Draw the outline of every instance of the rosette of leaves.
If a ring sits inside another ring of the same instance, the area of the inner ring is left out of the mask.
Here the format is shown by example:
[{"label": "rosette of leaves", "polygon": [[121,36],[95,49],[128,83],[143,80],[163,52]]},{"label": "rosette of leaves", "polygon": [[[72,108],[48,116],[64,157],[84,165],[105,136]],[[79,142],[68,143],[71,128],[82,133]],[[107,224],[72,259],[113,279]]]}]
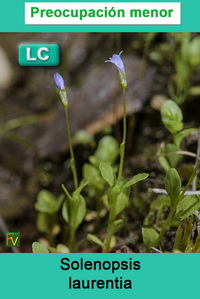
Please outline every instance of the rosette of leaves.
[{"label": "rosette of leaves", "polygon": [[[164,235],[168,229],[172,226],[176,225],[182,226],[183,221],[190,218],[200,207],[200,197],[197,195],[191,195],[185,196],[185,192],[187,191],[189,187],[192,183],[197,174],[197,170],[199,166],[199,162],[198,164],[194,169],[192,174],[188,182],[182,192],[181,184],[181,180],[179,175],[175,168],[171,168],[167,173],[165,179],[165,187],[170,200],[169,201],[169,206],[170,210],[168,216],[161,229],[160,234],[153,228],[145,227],[142,229],[143,239],[145,245],[148,251],[151,251],[151,247],[158,247]],[[176,238],[177,238],[175,248],[180,250],[180,243],[186,245],[182,245],[185,249],[187,245],[185,240],[187,239],[189,243],[188,236],[192,237],[191,236],[191,232],[187,226],[184,239],[182,233],[184,232],[178,234]],[[180,228],[177,229],[180,230]]]},{"label": "rosette of leaves", "polygon": [[[78,188],[71,194],[69,193],[64,185],[61,185],[65,193],[60,196],[57,201],[53,194],[48,191],[44,190],[40,191],[38,195],[37,201],[36,206],[35,204],[36,209],[40,211],[38,219],[39,230],[46,233],[50,234],[56,222],[57,211],[58,211],[62,205],[62,215],[67,225],[69,233],[69,246],[62,244],[57,244],[56,248],[49,246],[47,247],[42,244],[38,242],[34,242],[32,247],[34,253],[57,253],[64,252],[62,253],[70,252],[74,252],[76,230],[82,222],[86,213],[86,205],[85,200],[81,193],[84,187],[88,184],[88,180],[82,180]],[[66,194],[66,200],[64,199]]]},{"label": "rosette of leaves", "polygon": [[182,156],[181,154],[177,154],[175,153],[181,150],[181,144],[184,138],[196,129],[194,128],[188,129],[184,129],[183,116],[182,112],[180,108],[176,103],[171,100],[167,100],[163,105],[161,109],[161,118],[163,123],[165,127],[171,134],[173,139],[173,143],[169,143],[159,148],[158,153],[159,161],[162,167],[167,171],[171,168],[175,168],[180,160],[181,160]]},{"label": "rosette of leaves", "polygon": [[88,237],[89,240],[101,246],[103,252],[108,252],[112,249],[111,242],[113,237],[115,233],[121,229],[124,224],[124,222],[122,219],[116,220],[117,216],[127,207],[129,201],[130,189],[134,184],[147,178],[148,174],[144,173],[138,174],[134,176],[128,181],[123,179],[118,183],[116,177],[115,172],[112,166],[107,162],[101,162],[99,166],[100,171],[102,178],[106,181],[108,186],[107,193],[108,204],[109,216],[106,239],[103,242],[95,236],[90,234]]}]

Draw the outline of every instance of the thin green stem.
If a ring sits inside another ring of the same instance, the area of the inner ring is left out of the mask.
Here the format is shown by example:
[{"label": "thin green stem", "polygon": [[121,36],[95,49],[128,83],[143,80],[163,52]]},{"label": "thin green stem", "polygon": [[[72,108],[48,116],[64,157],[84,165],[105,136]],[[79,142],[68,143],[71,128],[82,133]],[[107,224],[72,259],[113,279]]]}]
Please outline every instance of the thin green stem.
[{"label": "thin green stem", "polygon": [[75,191],[78,187],[78,182],[76,166],[75,161],[73,148],[71,136],[69,120],[68,109],[66,106],[65,108],[66,124],[68,139],[69,146],[71,159],[70,160],[71,167],[73,175],[74,185]]},{"label": "thin green stem", "polygon": [[[127,132],[126,134],[126,88],[123,88],[123,136],[122,141],[120,145],[120,161],[118,175],[116,184],[119,184],[122,178],[123,169],[125,152],[126,136]],[[114,220],[115,216],[116,202],[116,195],[110,194],[109,202],[110,202],[109,220],[109,224],[111,224]],[[110,235],[107,231],[107,233],[104,244],[103,250],[104,254],[106,252],[110,252],[110,246],[112,235]]]},{"label": "thin green stem", "polygon": [[123,88],[123,134],[122,143],[120,145],[120,162],[118,176],[117,180],[117,184],[119,184],[122,178],[123,167],[124,163],[125,148],[126,140],[126,90],[127,89]]},{"label": "thin green stem", "polygon": [[159,235],[156,243],[155,246],[156,248],[159,245],[164,235],[170,226],[175,212],[176,210],[176,206],[175,208],[171,208],[170,211],[170,212],[162,229]]}]

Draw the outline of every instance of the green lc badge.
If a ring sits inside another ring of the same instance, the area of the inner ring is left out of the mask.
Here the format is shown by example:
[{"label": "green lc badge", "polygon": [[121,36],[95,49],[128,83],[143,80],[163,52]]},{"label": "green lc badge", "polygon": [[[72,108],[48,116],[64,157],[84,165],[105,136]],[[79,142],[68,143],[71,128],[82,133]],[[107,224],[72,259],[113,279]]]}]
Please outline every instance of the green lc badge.
[{"label": "green lc badge", "polygon": [[60,47],[56,44],[21,44],[18,49],[18,61],[19,65],[24,66],[56,66],[59,64],[60,60]]}]

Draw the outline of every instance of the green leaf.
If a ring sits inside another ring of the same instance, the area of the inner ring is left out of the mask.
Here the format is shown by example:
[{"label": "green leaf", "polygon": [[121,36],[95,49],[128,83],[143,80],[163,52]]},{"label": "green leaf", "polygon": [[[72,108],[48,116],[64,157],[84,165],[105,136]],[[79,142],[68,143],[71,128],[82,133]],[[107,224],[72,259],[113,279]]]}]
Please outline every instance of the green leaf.
[{"label": "green leaf", "polygon": [[196,130],[195,128],[191,128],[191,129],[182,130],[182,131],[175,134],[174,137],[174,142],[176,146],[180,148],[182,140],[188,135],[194,131],[195,130]]},{"label": "green leaf", "polygon": [[193,225],[193,221],[192,223],[191,219],[188,219],[184,222],[186,222],[184,230],[184,233],[182,243],[182,248],[181,248],[183,252],[184,252],[191,238],[194,226]]},{"label": "green leaf", "polygon": [[48,247],[49,253],[60,253],[56,248],[49,246]]},{"label": "green leaf", "polygon": [[69,253],[70,252],[68,247],[66,245],[59,243],[58,245],[57,243],[56,249],[61,253]]},{"label": "green leaf", "polygon": [[85,200],[82,195],[79,195],[74,202],[70,204],[70,225],[76,229],[78,228],[78,227],[82,222],[86,213],[86,205]]},{"label": "green leaf", "polygon": [[32,245],[32,249],[33,253],[49,253],[49,251],[45,246],[38,242],[34,242]]},{"label": "green leaf", "polygon": [[178,121],[172,120],[170,121],[166,121],[165,120],[164,125],[168,131],[172,134],[174,134],[182,130],[183,128],[183,123]]},{"label": "green leaf", "polygon": [[200,233],[199,233],[196,239],[195,244],[193,251],[195,253],[200,253]]},{"label": "green leaf", "polygon": [[176,232],[173,248],[173,252],[176,250],[181,250],[182,246],[181,248],[182,243],[183,231],[182,223],[181,225],[179,225],[177,230]]},{"label": "green leaf", "polygon": [[68,204],[67,200],[66,200],[63,205],[62,210],[62,215],[64,219],[66,222],[67,223],[69,223],[69,213],[68,208],[69,210],[68,205]]},{"label": "green leaf", "polygon": [[64,192],[67,198],[70,202],[74,200],[73,199],[72,197],[66,188],[64,184],[61,185]]},{"label": "green leaf", "polygon": [[158,159],[160,164],[166,172],[171,168],[168,161],[166,156],[159,156]]},{"label": "green leaf", "polygon": [[152,227],[155,222],[157,223],[161,223],[164,221],[165,217],[165,213],[167,209],[170,205],[170,200],[168,195],[159,195],[151,204],[148,212],[144,220],[144,226],[148,227]]},{"label": "green leaf", "polygon": [[194,214],[200,207],[200,197],[197,195],[190,195],[185,197],[179,202],[176,210],[175,219],[179,219],[182,220]]},{"label": "green leaf", "polygon": [[96,188],[100,190],[103,190],[104,188],[105,182],[100,173],[99,169],[96,168],[96,166],[91,165],[87,163],[85,163],[83,167],[83,177],[89,179],[89,183],[88,183],[90,187]]},{"label": "green leaf", "polygon": [[189,52],[188,57],[189,61],[192,66],[198,66],[200,63],[200,37],[198,36],[196,37],[190,41],[189,48]]},{"label": "green leaf", "polygon": [[161,115],[162,121],[164,125],[170,132],[170,133],[174,134],[182,130],[183,126],[182,120],[183,118],[182,112],[178,105],[174,102],[171,100],[167,100],[163,105],[161,109]]},{"label": "green leaf", "polygon": [[95,156],[90,157],[90,162],[96,166],[98,167],[101,162],[106,162],[111,164],[112,165],[116,159],[119,153],[119,149],[118,144],[114,137],[110,136],[105,136],[99,141],[97,149],[94,155]]},{"label": "green leaf", "polygon": [[176,206],[178,202],[180,193],[181,191],[181,181],[178,173],[175,168],[171,168],[167,173],[166,177],[165,178],[165,187],[168,194],[171,200],[171,206]]},{"label": "green leaf", "polygon": [[51,234],[53,227],[55,224],[56,219],[56,215],[54,214],[50,214],[39,212],[37,216],[37,222],[36,220],[37,228],[40,232]]},{"label": "green leaf", "polygon": [[95,244],[99,245],[101,247],[105,246],[104,245],[102,241],[96,236],[92,234],[88,234],[87,236],[87,240],[93,242]]},{"label": "green leaf", "polygon": [[48,214],[55,213],[57,210],[57,201],[54,195],[50,192],[46,190],[42,190],[38,193],[37,200],[37,201],[35,205],[36,210],[40,211],[41,212],[50,213]]},{"label": "green leaf", "polygon": [[139,174],[138,174],[132,177],[132,179],[127,182],[123,185],[122,189],[127,188],[135,184],[140,181],[144,180],[150,175],[146,173],[141,173]]},{"label": "green leaf", "polygon": [[78,130],[75,134],[74,138],[76,142],[77,143],[82,145],[86,145],[90,144],[94,142],[94,138],[93,135],[89,134],[87,131],[83,130]]},{"label": "green leaf", "polygon": [[125,189],[121,192],[120,193],[117,197],[116,201],[115,216],[115,217],[122,211],[127,207],[129,200],[130,190],[131,189],[127,187],[126,189]]},{"label": "green leaf", "polygon": [[83,189],[89,182],[88,178],[84,178],[86,179],[83,179],[80,183],[79,187],[73,192],[72,198],[74,199],[79,196]]},{"label": "green leaf", "polygon": [[110,186],[111,187],[113,187],[115,183],[115,177],[114,172],[112,168],[109,163],[103,162],[101,162],[99,166],[100,171],[102,176],[107,182]]},{"label": "green leaf", "polygon": [[[164,169],[167,171],[171,168],[175,168],[180,160],[181,160],[183,156],[179,154],[170,154],[170,153],[179,151],[180,149],[179,147],[174,144],[168,143],[170,144],[168,144],[160,150],[160,153],[169,153],[169,154],[165,156],[161,156],[160,155],[159,160]],[[165,164],[162,163],[165,161]]]},{"label": "green leaf", "polygon": [[[166,157],[167,160],[170,166],[170,168],[175,168],[180,160],[182,159],[182,155],[174,153],[175,154],[168,154]],[[180,148],[173,144],[167,144],[165,147],[165,153],[176,152],[180,150]]]},{"label": "green leaf", "polygon": [[118,220],[117,220],[113,222],[109,225],[107,230],[109,235],[112,236],[124,226],[124,220],[120,219]]},{"label": "green leaf", "polygon": [[66,195],[62,194],[58,197],[58,199],[56,203],[56,211],[60,211],[58,210],[60,209],[62,205],[64,200],[65,200],[65,196]]},{"label": "green leaf", "polygon": [[151,247],[155,247],[157,242],[158,237],[158,233],[152,228],[142,228],[142,231],[143,241],[148,251],[150,251]]},{"label": "green leaf", "polygon": [[63,205],[62,210],[62,215],[65,221],[70,224],[70,226],[74,228],[74,229],[78,229],[77,228],[83,220],[86,212],[86,205],[85,200],[82,195],[77,194],[81,191],[81,188],[85,185],[86,181],[82,183],[78,192],[74,192],[73,195],[74,196],[70,199],[68,196],[68,201],[66,200]]},{"label": "green leaf", "polygon": [[[173,153],[174,152],[180,151],[180,149],[177,145],[173,144],[167,144],[167,145],[160,147],[158,151],[159,161],[162,167],[167,171],[171,168],[175,168],[180,160],[181,160],[182,156],[183,155],[179,154]],[[159,154],[164,154],[162,153],[166,154],[164,153],[168,154],[164,156],[160,155],[159,157]],[[171,153],[172,151],[172,154],[169,153]]]},{"label": "green leaf", "polygon": [[172,120],[179,121],[181,122],[183,118],[183,115],[181,110],[177,104],[173,101],[171,100],[167,100],[162,106],[161,111],[162,121],[168,121]]}]

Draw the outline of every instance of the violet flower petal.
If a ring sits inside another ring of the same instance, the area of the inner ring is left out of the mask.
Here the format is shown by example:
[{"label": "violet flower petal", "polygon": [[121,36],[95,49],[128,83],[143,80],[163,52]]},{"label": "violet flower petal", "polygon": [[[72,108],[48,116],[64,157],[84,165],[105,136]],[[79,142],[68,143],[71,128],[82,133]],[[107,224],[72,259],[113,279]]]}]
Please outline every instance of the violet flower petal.
[{"label": "violet flower petal", "polygon": [[65,86],[63,77],[58,73],[56,72],[54,75],[54,80],[56,85],[59,90],[65,90]]},{"label": "violet flower petal", "polygon": [[123,51],[122,51],[118,54],[113,54],[113,56],[104,62],[110,62],[114,64],[117,68],[120,73],[124,73],[125,71],[124,63],[123,62],[120,56],[121,56],[121,55]]}]

